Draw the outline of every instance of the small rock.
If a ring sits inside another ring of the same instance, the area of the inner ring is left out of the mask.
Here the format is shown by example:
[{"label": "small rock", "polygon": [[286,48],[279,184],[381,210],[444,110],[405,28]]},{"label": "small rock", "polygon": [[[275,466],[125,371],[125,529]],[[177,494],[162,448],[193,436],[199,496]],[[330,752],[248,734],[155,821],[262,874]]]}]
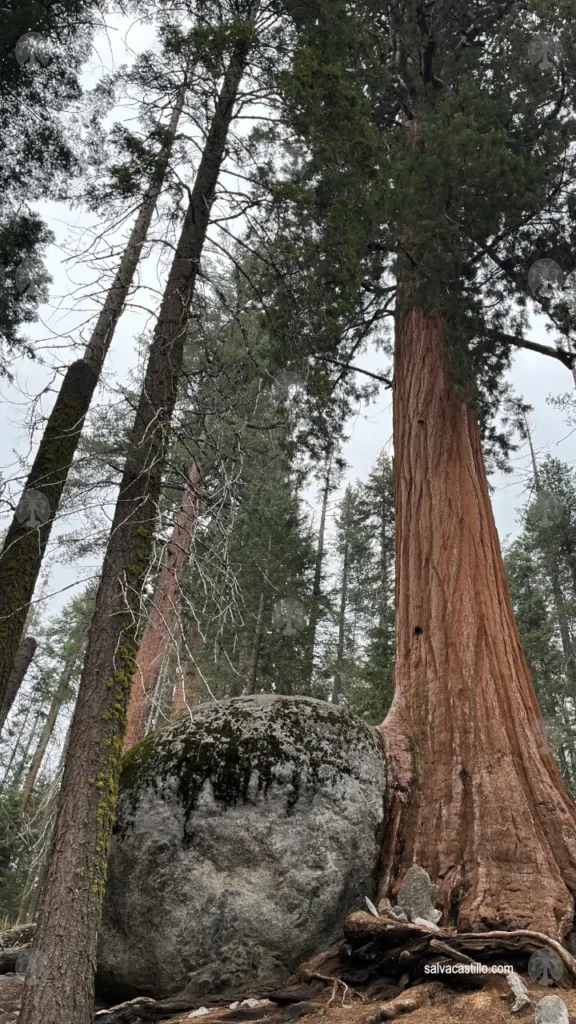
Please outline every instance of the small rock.
[{"label": "small rock", "polygon": [[436,932],[440,932],[438,925],[427,919],[418,916],[412,917],[412,923],[425,927],[432,931]]},{"label": "small rock", "polygon": [[389,915],[392,908],[392,904],[389,898],[385,897],[380,900],[378,904],[378,914],[384,916]]},{"label": "small rock", "polygon": [[238,1008],[240,1004],[239,1001],[236,1001],[229,1005],[229,1009],[234,1010]]},{"label": "small rock", "polygon": [[524,982],[520,976],[514,972],[506,973],[506,981],[511,993],[512,999],[511,1012],[516,1013],[520,1012],[526,1007],[530,1005],[530,998],[528,990]]},{"label": "small rock", "polygon": [[186,1020],[189,1020],[207,1015],[211,1011],[207,1008],[203,1006],[187,1015]]},{"label": "small rock", "polygon": [[570,1024],[570,1020],[568,1010],[563,1000],[557,996],[546,996],[536,1005],[535,1012],[535,1024]]},{"label": "small rock", "polygon": [[435,906],[437,891],[428,874],[420,865],[413,865],[406,873],[398,895],[398,904],[405,912],[410,920],[414,922],[416,917],[422,918],[427,921],[431,921],[436,913]]},{"label": "small rock", "polygon": [[408,922],[408,918],[406,914],[403,909],[398,906],[394,906],[388,911],[388,915],[396,920],[404,922]]},{"label": "small rock", "polygon": [[239,1006],[236,1010],[229,1010],[227,1014],[220,1019],[222,1021],[233,1022],[242,1022],[259,1020],[266,1016],[269,1012],[267,1007],[256,1007],[252,1008]]},{"label": "small rock", "polygon": [[274,1005],[270,1000],[266,999],[259,999],[251,997],[244,1000],[232,1008],[236,1008],[236,1006],[253,1008],[257,1007],[266,1006],[272,1006]]}]

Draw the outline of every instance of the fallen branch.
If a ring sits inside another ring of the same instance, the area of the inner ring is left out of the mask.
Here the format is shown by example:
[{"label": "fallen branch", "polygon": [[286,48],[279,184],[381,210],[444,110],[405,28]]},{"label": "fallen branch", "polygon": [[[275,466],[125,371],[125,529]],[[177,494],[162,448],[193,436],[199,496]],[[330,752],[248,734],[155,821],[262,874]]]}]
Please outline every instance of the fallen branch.
[{"label": "fallen branch", "polygon": [[344,933],[348,942],[364,944],[369,941],[376,941],[390,948],[405,944],[409,939],[419,937],[425,939],[440,935],[451,936],[450,930],[442,929],[439,933],[423,926],[397,920],[393,918],[383,917],[376,918],[372,915],[362,910],[349,915],[344,924]]},{"label": "fallen branch", "polygon": [[118,1005],[107,1010],[98,1011],[93,1018],[94,1024],[138,1024],[142,1021],[150,1021],[159,1020],[158,1016],[151,1015],[153,1010],[158,1010],[159,1005],[156,1000],[145,997],[140,997]]},{"label": "fallen branch", "polygon": [[455,949],[438,939],[432,939],[429,944],[431,948],[443,953],[451,959],[469,965],[473,965],[476,969],[480,969],[481,965],[465,954]]},{"label": "fallen branch", "polygon": [[444,958],[437,962],[440,964],[446,964],[450,961],[455,961],[464,965],[470,969],[462,974],[458,974],[453,976],[447,973],[444,980],[449,984],[451,981],[455,981],[459,984],[464,984],[473,988],[483,988],[486,981],[486,977],[482,970],[482,966],[478,961],[474,960],[467,955],[440,940],[432,939],[429,944],[429,948],[433,950],[444,954]]}]

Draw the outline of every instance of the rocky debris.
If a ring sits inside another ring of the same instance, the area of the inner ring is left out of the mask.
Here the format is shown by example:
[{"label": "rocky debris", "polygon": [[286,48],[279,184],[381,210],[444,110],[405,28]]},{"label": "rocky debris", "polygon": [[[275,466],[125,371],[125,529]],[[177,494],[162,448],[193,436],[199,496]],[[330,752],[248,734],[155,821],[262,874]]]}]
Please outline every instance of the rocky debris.
[{"label": "rocky debris", "polygon": [[440,929],[437,924],[436,924],[430,920],[420,917],[412,917],[412,923],[416,924],[429,929],[430,931],[440,932]]},{"label": "rocky debris", "polygon": [[407,919],[416,924],[416,917],[437,925],[441,917],[441,912],[435,908],[435,904],[437,896],[437,889],[427,872],[418,865],[414,865],[407,870],[398,895],[397,905],[407,914]]},{"label": "rocky debris", "polygon": [[209,1014],[211,1011],[207,1007],[203,1006],[192,1012],[186,1016],[185,1020],[191,1020]]},{"label": "rocky debris", "polygon": [[23,983],[22,979],[15,977],[6,977],[0,977],[0,1024],[17,1024],[21,1004],[23,989]]},{"label": "rocky debris", "polygon": [[283,983],[305,959],[339,939],[346,914],[375,891],[384,820],[385,766],[378,734],[346,709],[309,698],[265,695],[231,699],[207,704],[146,738],[124,758],[98,953],[100,991],[143,993],[161,999],[180,992],[192,1006],[206,1002],[206,995],[232,996],[248,984],[266,988]]},{"label": "rocky debris", "polygon": [[522,978],[514,972],[506,973],[506,980],[511,996],[511,1006],[510,1008],[512,1013],[518,1013],[530,1005],[530,996],[527,988]]},{"label": "rocky debris", "polygon": [[229,1005],[229,1009],[234,1010],[240,1007],[241,1008],[247,1007],[252,1008],[264,1006],[275,1006],[276,1004],[267,999],[258,999],[250,997],[241,1001],[236,1001]]},{"label": "rocky debris", "polygon": [[264,1007],[239,1007],[238,1010],[231,1010],[224,1017],[220,1017],[220,1021],[258,1021],[269,1015],[270,1011]]},{"label": "rocky debris", "polygon": [[563,1000],[557,996],[546,996],[536,1005],[535,1012],[535,1024],[570,1024],[570,1019],[568,1010]]},{"label": "rocky debris", "polygon": [[406,913],[402,908],[398,906],[393,906],[389,911],[387,915],[399,921],[404,922],[408,922],[408,917]]}]

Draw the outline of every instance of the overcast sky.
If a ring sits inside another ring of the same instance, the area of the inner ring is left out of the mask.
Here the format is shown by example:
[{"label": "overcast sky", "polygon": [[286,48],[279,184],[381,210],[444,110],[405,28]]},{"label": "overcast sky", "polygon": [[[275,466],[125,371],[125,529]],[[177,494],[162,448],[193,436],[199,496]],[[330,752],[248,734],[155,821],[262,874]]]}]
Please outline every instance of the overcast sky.
[{"label": "overcast sky", "polygon": [[[45,203],[37,207],[57,237],[48,254],[48,266],[53,279],[49,304],[41,309],[40,320],[26,331],[44,361],[53,366],[66,365],[71,353],[62,344],[61,337],[78,339],[86,330],[86,310],[98,307],[78,298],[79,285],[83,294],[94,274],[69,256],[73,248],[90,237],[82,233],[94,226],[94,218],[61,204]],[[573,466],[576,458],[575,436],[564,415],[546,403],[547,396],[569,392],[573,386],[572,376],[560,363],[522,350],[515,356],[511,379],[517,393],[533,406],[534,443],[539,454],[551,453]],[[15,384],[0,383],[1,420],[0,443],[0,471],[4,479],[13,479],[12,498],[17,500],[23,481],[22,459],[29,465],[30,447],[26,423],[32,400],[54,379],[49,367],[23,358],[18,364]],[[391,391],[383,389],[371,406],[360,408],[347,426],[350,437],[343,452],[349,465],[345,480],[365,479],[383,446],[392,449]],[[99,39],[84,80],[89,86],[97,81],[104,68],[108,71],[151,43],[152,29],[116,19]],[[518,532],[517,509],[524,499],[528,460],[525,447],[513,457],[514,475],[492,477],[494,510],[501,539]],[[143,310],[126,312],[119,326],[106,368],[106,379],[111,386],[135,366],[135,339],[152,322]],[[49,603],[56,609],[74,592],[62,589],[96,571],[96,565],[85,569],[60,565],[52,571],[48,594],[57,591],[60,595]],[[152,309],[157,301],[157,280],[154,259],[144,271],[143,283],[155,290],[139,292],[138,301]],[[371,351],[358,358],[357,364],[375,372],[388,369],[383,354]],[[534,323],[531,338],[550,343],[540,323]],[[48,411],[54,398],[53,391],[41,399],[42,412]],[[314,503],[318,491],[314,485],[306,491],[306,500]],[[6,515],[0,525],[4,529],[10,520]]]}]

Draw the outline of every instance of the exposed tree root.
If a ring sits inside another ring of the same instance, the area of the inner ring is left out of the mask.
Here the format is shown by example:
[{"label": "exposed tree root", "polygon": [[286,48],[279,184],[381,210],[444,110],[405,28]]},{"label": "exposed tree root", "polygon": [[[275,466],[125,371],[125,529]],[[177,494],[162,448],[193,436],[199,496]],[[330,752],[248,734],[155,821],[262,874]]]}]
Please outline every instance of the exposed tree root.
[{"label": "exposed tree root", "polygon": [[369,942],[375,942],[388,952],[383,959],[383,966],[401,965],[403,952],[409,955],[403,957],[404,963],[434,958],[434,951],[439,952],[438,943],[447,944],[452,952],[448,955],[477,953],[484,959],[494,959],[498,956],[509,954],[529,956],[538,949],[546,946],[554,951],[563,962],[571,984],[576,984],[576,960],[558,941],[541,932],[526,930],[460,933],[448,928],[436,932],[408,922],[400,922],[387,917],[376,918],[367,912],[359,911],[349,916],[344,925],[344,933],[353,950]]},{"label": "exposed tree root", "polygon": [[366,998],[359,992],[353,989],[340,978],[322,974],[317,972],[307,972],[307,976],[311,979],[315,979],[329,983],[333,983],[333,992],[327,1004],[328,1008],[334,1003],[339,986],[343,987],[341,1007],[345,1005],[346,994],[350,993],[351,1001],[355,995],[364,1003]]}]

